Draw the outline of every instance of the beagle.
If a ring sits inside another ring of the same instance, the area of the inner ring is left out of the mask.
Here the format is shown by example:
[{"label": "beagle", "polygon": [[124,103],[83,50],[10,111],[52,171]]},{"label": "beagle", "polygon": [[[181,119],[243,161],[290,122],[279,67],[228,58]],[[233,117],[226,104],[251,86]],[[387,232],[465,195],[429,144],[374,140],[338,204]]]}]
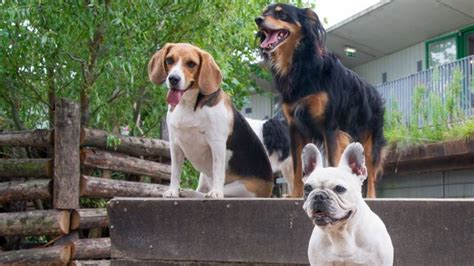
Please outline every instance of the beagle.
[{"label": "beagle", "polygon": [[168,110],[166,119],[169,132],[171,159],[171,180],[169,189],[164,193],[162,197],[179,197],[180,178],[185,157],[201,173],[197,190],[210,198],[235,197],[271,197],[273,182],[271,167],[263,146],[244,118],[234,107],[229,97],[220,87],[222,79],[221,71],[210,54],[190,44],[180,43],[169,43],[153,55],[148,65],[148,72],[150,80],[156,84],[166,83],[168,90],[167,98]]}]

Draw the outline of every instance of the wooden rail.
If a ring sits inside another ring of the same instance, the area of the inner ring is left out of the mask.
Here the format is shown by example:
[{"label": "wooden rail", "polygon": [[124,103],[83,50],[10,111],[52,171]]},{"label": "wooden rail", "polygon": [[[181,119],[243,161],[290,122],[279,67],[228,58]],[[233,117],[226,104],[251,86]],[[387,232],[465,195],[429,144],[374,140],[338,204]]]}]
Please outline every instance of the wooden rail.
[{"label": "wooden rail", "polygon": [[13,178],[30,178],[53,177],[53,159],[47,159],[40,158],[42,159],[0,159],[0,177]]},{"label": "wooden rail", "polygon": [[[94,147],[123,153],[135,156],[159,156],[170,157],[168,142],[157,139],[123,136],[109,133],[102,130],[83,128],[81,132],[81,145],[84,147]],[[116,138],[118,143],[117,145],[107,145],[107,139],[112,137]]]},{"label": "wooden rail", "polygon": [[155,178],[169,180],[171,173],[171,166],[151,161],[141,159],[125,155],[114,153],[93,149],[83,149],[81,152],[81,163],[85,166],[95,168],[112,170],[126,173],[149,176]]}]

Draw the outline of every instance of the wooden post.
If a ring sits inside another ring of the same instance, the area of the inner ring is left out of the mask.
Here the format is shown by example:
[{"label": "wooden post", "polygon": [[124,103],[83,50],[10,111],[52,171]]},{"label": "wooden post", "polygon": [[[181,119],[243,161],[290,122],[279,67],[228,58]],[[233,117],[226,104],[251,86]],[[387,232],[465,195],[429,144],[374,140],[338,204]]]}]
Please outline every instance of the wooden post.
[{"label": "wooden post", "polygon": [[91,239],[79,239],[73,241],[72,256],[70,256],[74,259],[103,259],[110,258],[111,254],[111,243],[110,238],[95,238]]},{"label": "wooden post", "polygon": [[0,264],[3,265],[66,265],[69,261],[71,253],[71,245],[64,245],[62,246],[56,246],[45,248],[38,248],[22,250],[11,251],[7,252],[2,252],[0,256]]},{"label": "wooden post", "polygon": [[0,183],[0,203],[11,201],[29,200],[42,199],[51,199],[51,191],[52,179],[33,179],[35,180],[22,181],[16,181],[4,182]]},{"label": "wooden post", "polygon": [[17,212],[5,213],[0,213],[0,235],[21,235],[25,236],[30,235],[56,235],[69,233],[70,219],[70,211],[46,210],[36,211]]},{"label": "wooden post", "polygon": [[59,100],[56,105],[54,140],[54,187],[53,206],[57,209],[79,209],[80,157],[79,153],[80,141],[80,119],[79,104],[65,100]]}]

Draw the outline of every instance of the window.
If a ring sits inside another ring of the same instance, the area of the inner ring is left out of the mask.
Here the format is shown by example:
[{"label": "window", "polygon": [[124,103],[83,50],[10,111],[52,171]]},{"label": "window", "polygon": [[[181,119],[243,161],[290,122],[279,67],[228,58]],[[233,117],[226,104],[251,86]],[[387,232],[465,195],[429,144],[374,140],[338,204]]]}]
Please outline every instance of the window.
[{"label": "window", "polygon": [[474,31],[469,33],[466,36],[466,56],[474,55]]},{"label": "window", "polygon": [[420,61],[417,61],[417,72],[421,72],[423,70],[422,67],[422,60],[418,60]]},{"label": "window", "polygon": [[457,35],[453,34],[446,37],[438,38],[440,39],[427,42],[427,63],[428,67],[431,67],[445,64],[453,62],[457,59],[457,41],[456,36]]},{"label": "window", "polygon": [[387,81],[387,74],[385,71],[382,75],[382,83],[386,83]]},{"label": "window", "polygon": [[252,108],[245,108],[245,113],[248,113],[246,114],[252,113]]}]

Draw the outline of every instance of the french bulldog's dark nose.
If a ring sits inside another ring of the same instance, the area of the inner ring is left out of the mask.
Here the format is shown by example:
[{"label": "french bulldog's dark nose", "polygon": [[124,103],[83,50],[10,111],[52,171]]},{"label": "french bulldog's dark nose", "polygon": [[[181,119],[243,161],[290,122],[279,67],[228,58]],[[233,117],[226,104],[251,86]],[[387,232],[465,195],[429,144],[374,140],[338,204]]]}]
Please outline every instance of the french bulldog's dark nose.
[{"label": "french bulldog's dark nose", "polygon": [[314,198],[314,202],[319,203],[324,201],[330,198],[329,197],[327,194],[328,193],[322,192],[317,192],[319,193],[315,194]]},{"label": "french bulldog's dark nose", "polygon": [[176,75],[172,75],[168,77],[169,83],[172,85],[177,85],[179,83],[180,79],[180,77]]},{"label": "french bulldog's dark nose", "polygon": [[261,17],[257,17],[255,20],[255,22],[259,27],[263,22],[264,21],[263,17],[259,16]]}]

